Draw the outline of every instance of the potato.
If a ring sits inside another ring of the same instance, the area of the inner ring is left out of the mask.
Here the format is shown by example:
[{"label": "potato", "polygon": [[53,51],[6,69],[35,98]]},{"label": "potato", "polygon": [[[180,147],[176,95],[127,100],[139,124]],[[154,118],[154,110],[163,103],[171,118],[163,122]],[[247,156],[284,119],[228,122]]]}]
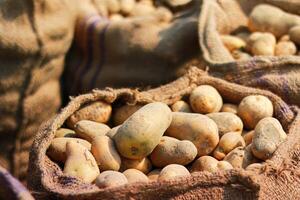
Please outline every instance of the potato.
[{"label": "potato", "polygon": [[159,175],[161,171],[161,169],[156,169],[152,171],[147,174],[149,180],[154,181],[158,180]]},{"label": "potato", "polygon": [[248,165],[246,168],[246,170],[251,171],[255,171],[262,168],[264,166],[260,163],[255,163]]},{"label": "potato", "polygon": [[86,105],[77,111],[68,118],[66,122],[67,124],[70,128],[74,128],[74,125],[79,121],[84,120],[88,120],[97,122],[102,123],[106,123],[109,119],[111,115],[112,110],[111,105],[104,102],[99,101],[97,102],[96,102]]},{"label": "potato", "polygon": [[181,141],[175,138],[169,137],[164,135],[161,139],[160,143],[158,144],[150,155],[150,158],[153,165],[160,168],[164,167],[170,164],[175,164],[186,165],[193,161],[197,155],[197,149],[194,144],[190,141],[186,140]]},{"label": "potato", "polygon": [[121,9],[119,0],[103,0],[106,2],[106,6],[110,14],[114,13],[118,13],[120,10]]},{"label": "potato", "polygon": [[112,140],[115,134],[116,134],[118,130],[121,126],[120,124],[119,126],[117,126],[109,130],[106,134],[106,136],[110,137]]},{"label": "potato", "polygon": [[221,35],[221,39],[225,47],[231,52],[238,49],[244,48],[246,45],[245,41],[244,41],[238,37],[230,35]]},{"label": "potato", "polygon": [[284,35],[281,37],[280,38],[278,41],[280,42],[287,41],[291,41],[290,38],[290,36],[288,35]]},{"label": "potato", "polygon": [[199,113],[205,114],[215,112],[219,112],[222,107],[223,103],[222,97],[221,96],[217,90],[213,87],[209,85],[201,85],[194,89],[191,93],[189,100],[193,111]]},{"label": "potato", "polygon": [[254,132],[254,130],[250,131],[243,131],[242,136],[243,137],[246,144],[246,145],[250,145],[248,144],[252,143],[253,136]]},{"label": "potato", "polygon": [[276,39],[273,34],[267,33],[256,32],[251,34],[247,41],[247,50],[251,52],[254,55],[261,56],[273,56],[275,52]]},{"label": "potato", "polygon": [[285,12],[277,7],[266,4],[260,4],[255,7],[254,8],[250,14],[248,28],[253,32],[257,31],[264,32],[269,32],[276,36],[278,38],[284,35],[285,34],[287,34],[290,29],[291,28],[297,25],[300,25],[300,17],[296,15]]},{"label": "potato", "polygon": [[78,178],[84,182],[87,183],[92,183],[100,173],[100,172],[95,159],[89,151],[89,150],[80,144],[77,143],[73,141],[68,141],[66,145],[66,152],[67,158],[64,166],[64,170],[63,171],[65,175],[72,176]]},{"label": "potato", "polygon": [[227,133],[222,136],[216,149],[214,150],[213,155],[216,159],[221,160],[231,151],[237,147],[241,146],[244,147],[245,147],[245,142],[242,136],[237,132],[231,132]]},{"label": "potato", "polygon": [[110,15],[109,19],[112,21],[120,21],[124,19],[125,19],[122,15],[118,14],[113,14],[111,15]]},{"label": "potato", "polygon": [[135,3],[135,0],[120,0],[120,6],[121,12],[125,14],[129,14],[133,9],[135,5],[136,1]]},{"label": "potato", "polygon": [[164,0],[169,6],[174,8],[177,7],[186,5],[192,2],[192,0]]},{"label": "potato", "polygon": [[295,55],[297,51],[296,45],[293,42],[289,41],[280,41],[282,42],[278,42],[275,47],[275,54],[276,56],[280,56]]},{"label": "potato", "polygon": [[165,131],[169,126],[172,120],[172,113],[170,109],[166,104],[158,102],[154,102],[146,105],[141,108],[125,121],[122,125],[118,130],[114,137],[115,142],[118,150],[121,155],[126,158],[133,159],[141,159],[149,155],[157,145]]},{"label": "potato", "polygon": [[161,171],[158,178],[159,181],[164,180],[168,180],[177,178],[186,176],[190,176],[190,174],[189,172],[184,166],[176,164],[172,164],[165,166]]},{"label": "potato", "polygon": [[65,128],[62,128],[58,129],[55,133],[55,138],[67,137],[71,137],[72,138],[76,137],[76,135],[75,131],[70,129]]},{"label": "potato", "polygon": [[115,147],[113,140],[111,139],[107,136],[97,136],[99,137],[95,137],[92,143],[92,146],[91,151],[94,156],[101,171],[112,170],[118,171],[120,168],[121,163],[121,159],[118,152]]},{"label": "potato", "polygon": [[134,169],[127,169],[127,170],[122,173],[126,176],[126,177],[128,181],[128,183],[144,182],[148,182],[149,180],[147,176],[145,174],[138,170]]},{"label": "potato", "polygon": [[287,136],[282,127],[280,123],[277,119],[271,117],[267,117],[261,120],[260,120],[258,124],[256,125],[253,137],[252,147],[252,151],[255,156],[256,157],[263,160],[269,159],[281,143],[285,140]]},{"label": "potato", "polygon": [[242,168],[244,168],[244,169],[251,164],[259,162],[259,160],[253,155],[252,150],[252,144],[250,144],[243,150],[245,150],[243,159]]},{"label": "potato", "polygon": [[234,132],[241,133],[243,129],[243,123],[241,119],[236,115],[232,113],[226,112],[221,112],[217,113],[213,113],[209,114],[206,115],[216,123],[218,127],[219,135],[222,136],[227,133],[230,132]]},{"label": "potato", "polygon": [[229,162],[225,161],[219,161],[217,165],[218,170],[228,170],[233,169],[233,167]]},{"label": "potato", "polygon": [[249,129],[254,129],[257,123],[262,119],[266,117],[271,117],[273,114],[273,105],[271,101],[266,97],[261,95],[251,95],[246,97],[241,101],[241,102],[238,107],[238,115],[242,120],[244,124],[245,127]]},{"label": "potato", "polygon": [[128,182],[128,181],[125,175],[119,172],[115,171],[108,170],[103,172],[97,177],[95,182],[98,187],[101,188],[111,187],[115,187],[127,184]]},{"label": "potato", "polygon": [[137,2],[132,10],[130,14],[132,16],[142,16],[153,15],[155,12],[156,11],[154,6],[149,4]]},{"label": "potato", "polygon": [[120,171],[124,171],[131,168],[136,169],[146,174],[152,169],[152,165],[150,161],[147,157],[137,160],[133,160],[124,158],[121,158],[121,166]]},{"label": "potato", "polygon": [[298,45],[300,45],[300,25],[293,27],[290,29],[288,35],[289,33],[290,40],[297,44]]},{"label": "potato", "polygon": [[115,126],[123,124],[123,122],[127,120],[130,116],[142,107],[142,105],[125,105],[121,107],[115,109],[115,111],[113,115],[113,119]]},{"label": "potato", "polygon": [[250,54],[243,52],[239,50],[236,50],[232,52],[232,55],[235,60],[237,60],[241,61],[250,59],[252,56]]},{"label": "potato", "polygon": [[220,111],[221,112],[229,112],[234,114],[238,114],[237,113],[238,106],[234,104],[227,103],[223,104],[223,105]]},{"label": "potato", "polygon": [[82,145],[89,150],[91,150],[91,144],[85,140],[77,138],[54,138],[51,143],[47,151],[47,155],[53,160],[60,162],[65,162],[66,158],[67,158],[66,153],[66,143],[72,141],[81,145]]},{"label": "potato", "polygon": [[194,143],[195,146],[197,147],[198,155],[199,156],[207,155],[211,153],[217,145],[219,141],[219,137],[217,125],[213,120],[208,117],[204,115],[192,113],[174,112],[172,118],[172,122],[164,135],[170,136],[176,138],[180,140],[188,140]]},{"label": "potato", "polygon": [[90,142],[92,142],[96,136],[103,136],[111,129],[106,124],[95,122],[87,120],[81,120],[75,124],[74,129],[77,135],[82,138]]},{"label": "potato", "polygon": [[192,112],[189,105],[184,101],[181,100],[176,102],[171,106],[172,111],[175,112],[185,112],[190,113]]},{"label": "potato", "polygon": [[214,158],[210,156],[203,156],[199,158],[192,164],[191,168],[191,172],[201,171],[216,172],[218,170],[218,166],[217,166],[219,161]]},{"label": "potato", "polygon": [[235,37],[237,37],[241,39],[246,42],[248,39],[251,33],[250,32],[245,30],[245,31],[240,32],[235,34]]},{"label": "potato", "polygon": [[170,10],[165,7],[157,7],[156,10],[155,15],[159,17],[158,18],[161,20],[159,21],[166,22],[170,22],[173,18],[173,14]]}]

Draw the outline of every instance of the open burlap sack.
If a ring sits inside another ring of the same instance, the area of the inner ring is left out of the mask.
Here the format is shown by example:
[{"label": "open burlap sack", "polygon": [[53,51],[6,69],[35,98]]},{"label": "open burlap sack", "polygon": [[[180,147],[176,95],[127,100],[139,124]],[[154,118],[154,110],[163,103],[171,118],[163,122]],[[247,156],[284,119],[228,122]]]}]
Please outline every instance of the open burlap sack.
[{"label": "open burlap sack", "polygon": [[300,105],[300,56],[280,56],[282,57],[264,56],[253,57],[245,61],[235,61],[220,39],[220,34],[228,34],[242,26],[247,26],[248,21],[248,17],[253,7],[259,4],[264,3],[276,6],[287,12],[300,15],[300,1],[296,0],[253,0],[249,1],[245,0],[203,0],[201,12],[199,19],[199,40],[204,59],[210,67],[210,73],[216,76],[245,85],[259,87],[263,89],[267,89],[281,96],[288,103]]},{"label": "open burlap sack", "polygon": [[[30,157],[29,178],[28,183],[30,188],[34,191],[40,192],[44,194],[44,199],[103,199],[223,199],[293,199],[300,196],[300,176],[299,172],[300,136],[300,116],[297,109],[289,106],[279,97],[268,91],[242,86],[209,76],[204,72],[196,68],[191,68],[186,74],[177,80],[161,87],[143,92],[129,89],[118,89],[94,90],[93,92],[73,98],[69,104],[55,117],[42,126],[34,141],[31,151]],[[131,104],[140,103],[145,104],[150,102],[159,101],[167,103],[168,105],[172,104],[184,96],[189,94],[195,87],[203,84],[208,84],[214,86],[220,93],[227,102],[237,103],[246,96],[254,94],[259,94],[267,96],[273,102],[275,113],[275,117],[280,120],[288,134],[287,140],[281,144],[270,160],[267,160],[263,167],[254,171],[237,170],[237,169],[223,172],[219,172],[211,174],[207,172],[199,172],[194,174],[190,177],[167,181],[133,184],[114,188],[100,189],[91,184],[85,184],[77,179],[70,177],[64,175],[60,167],[46,156],[46,151],[54,137],[55,131],[63,125],[67,118],[84,105],[91,102],[100,101],[104,101],[114,105],[114,102]]]},{"label": "open burlap sack", "polygon": [[65,75],[66,91],[71,95],[77,95],[81,93],[89,91],[94,88],[113,87],[122,87],[158,85],[175,79],[176,70],[184,63],[197,56],[199,52],[197,25],[200,1],[195,0],[195,4],[182,12],[177,14],[171,22],[166,22],[161,20],[161,16],[155,15],[136,17],[126,19],[118,21],[111,21],[100,15],[88,15],[79,20],[76,26],[75,41],[73,46],[67,59]]}]

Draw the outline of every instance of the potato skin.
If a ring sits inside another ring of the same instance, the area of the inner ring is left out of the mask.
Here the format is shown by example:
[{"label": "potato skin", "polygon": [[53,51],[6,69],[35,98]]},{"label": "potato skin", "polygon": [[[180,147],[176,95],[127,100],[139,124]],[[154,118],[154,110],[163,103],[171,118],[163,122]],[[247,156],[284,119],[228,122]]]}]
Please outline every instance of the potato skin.
[{"label": "potato skin", "polygon": [[119,126],[117,126],[109,130],[106,134],[106,136],[111,137],[109,138],[113,139],[118,130],[121,126],[120,124]]},{"label": "potato skin", "polygon": [[228,170],[233,169],[233,167],[229,162],[225,161],[219,161],[217,165],[218,170]]},{"label": "potato skin", "polygon": [[243,168],[245,169],[250,164],[258,162],[258,161],[253,155],[251,151],[251,144],[246,147],[238,147],[233,150],[226,155],[224,159],[224,161],[226,161],[230,163],[234,168]]},{"label": "potato skin", "polygon": [[238,107],[238,116],[241,118],[243,122],[245,127],[249,129],[254,129],[257,123],[262,119],[266,117],[271,117],[273,114],[273,105],[271,101],[266,97],[261,95],[251,95],[244,98],[243,98]]},{"label": "potato skin", "polygon": [[150,155],[150,158],[153,165],[159,168],[160,168],[164,167],[170,164],[175,164],[186,165],[193,161],[194,159],[197,155],[197,149],[194,144],[190,141],[186,140],[181,141],[175,138],[169,137],[164,135],[161,139],[160,143],[158,144]]},{"label": "potato skin", "polygon": [[234,104],[226,103],[224,103],[220,111],[221,112],[229,112],[234,114],[238,114],[237,113],[238,106]]},{"label": "potato skin", "polygon": [[190,176],[190,174],[189,172],[184,166],[176,164],[171,164],[166,166],[162,169],[158,178],[159,181],[164,180],[176,179],[177,178],[186,176]]},{"label": "potato skin", "polygon": [[118,130],[114,137],[115,142],[118,150],[121,155],[126,158],[133,159],[141,159],[149,155],[160,141],[161,138],[165,131],[169,126],[172,120],[172,113],[170,109],[166,104],[158,102],[148,104],[141,108],[125,121],[121,127]]},{"label": "potato skin", "polygon": [[128,182],[128,181],[125,175],[120,172],[108,170],[103,172],[97,177],[95,182],[98,187],[101,188],[111,187],[115,187],[127,184]]},{"label": "potato skin", "polygon": [[125,105],[115,109],[114,113],[113,114],[113,119],[115,126],[121,125],[122,124],[134,113],[142,107],[142,105],[138,105],[138,104],[136,105]]},{"label": "potato skin", "polygon": [[208,155],[212,152],[217,145],[219,141],[219,137],[217,125],[213,120],[206,116],[201,114],[189,113],[175,112],[172,113],[173,117],[172,122],[165,134],[165,135],[176,138],[180,140],[188,140],[194,143],[198,151],[198,156]]},{"label": "potato skin", "polygon": [[144,182],[148,182],[149,180],[147,176],[145,174],[138,170],[134,169],[128,169],[123,172],[123,173],[126,177],[128,181],[128,183]]},{"label": "potato skin", "polygon": [[217,161],[214,157],[208,156],[202,156],[199,158],[192,164],[191,169],[192,172],[201,171],[216,172],[218,169],[217,164],[218,166],[218,159]]},{"label": "potato skin", "polygon": [[277,43],[275,47],[275,54],[276,56],[280,56],[295,55],[297,51],[297,47],[296,46],[293,42],[289,41],[281,41]]},{"label": "potato skin", "polygon": [[252,151],[255,156],[256,157],[263,160],[269,159],[281,143],[285,140],[287,136],[282,127],[280,123],[277,119],[271,117],[267,117],[259,121],[260,122],[256,125],[253,137],[252,147]]},{"label": "potato skin", "polygon": [[137,160],[127,159],[123,157],[121,159],[121,166],[120,171],[124,171],[131,168],[136,169],[146,174],[152,169],[152,164],[148,158],[147,157]]},{"label": "potato skin", "polygon": [[72,141],[81,145],[82,145],[89,150],[91,150],[91,144],[87,141],[82,139],[76,138],[69,138],[63,137],[65,138],[54,138],[51,143],[47,151],[47,155],[52,159],[59,162],[65,162],[67,157],[66,154],[66,143]]},{"label": "potato skin", "polygon": [[72,138],[76,137],[76,135],[75,131],[70,129],[65,128],[62,128],[58,129],[55,133],[55,138],[67,137],[71,137]]},{"label": "potato skin", "polygon": [[297,44],[298,45],[300,45],[300,25],[296,26],[292,28],[289,30],[289,34],[290,40]]},{"label": "potato skin", "polygon": [[224,112],[220,112],[216,113],[211,113],[206,115],[216,123],[218,127],[219,135],[222,136],[227,133],[230,132],[234,132],[241,133],[243,129],[243,123],[241,119],[236,115],[232,113]]},{"label": "potato skin", "polygon": [[221,39],[225,47],[231,52],[238,49],[244,48],[246,45],[245,41],[241,39],[238,37],[230,35],[221,35]]},{"label": "potato skin", "polygon": [[260,56],[258,55],[267,56],[273,56],[275,53],[276,38],[270,33],[266,33],[256,32],[251,34],[247,41],[247,49],[254,55]]},{"label": "potato skin", "polygon": [[171,106],[172,111],[175,112],[185,112],[190,113],[192,112],[189,105],[184,101],[181,100],[176,102]]},{"label": "potato skin", "polygon": [[202,85],[197,87],[191,92],[189,100],[193,111],[197,113],[206,114],[215,112],[219,112],[223,104],[223,101],[221,96],[217,90],[213,87],[209,85]]},{"label": "potato skin", "polygon": [[79,121],[84,120],[88,120],[97,122],[102,123],[106,123],[109,119],[111,115],[112,109],[111,105],[104,102],[98,101],[99,102],[94,102],[90,104],[86,105],[78,110],[68,118],[66,122],[67,124],[70,128],[74,128],[74,125]]},{"label": "potato skin", "polygon": [[252,131],[243,131],[242,136],[243,137],[246,144],[246,145],[250,145],[248,144],[252,143],[253,136],[254,134],[254,130],[250,130]]},{"label": "potato skin", "polygon": [[74,129],[77,135],[82,138],[90,142],[92,142],[96,136],[103,136],[111,129],[105,124],[96,122],[88,120],[81,120],[74,125]]},{"label": "potato skin", "polygon": [[94,156],[101,171],[111,170],[118,171],[120,168],[121,163],[121,159],[112,139],[111,139],[107,136],[98,136],[96,137],[95,137],[92,143],[92,146],[91,151]]},{"label": "potato skin", "polygon": [[148,177],[150,181],[157,181],[160,173],[161,171],[161,169],[155,169],[153,170],[147,174]]}]

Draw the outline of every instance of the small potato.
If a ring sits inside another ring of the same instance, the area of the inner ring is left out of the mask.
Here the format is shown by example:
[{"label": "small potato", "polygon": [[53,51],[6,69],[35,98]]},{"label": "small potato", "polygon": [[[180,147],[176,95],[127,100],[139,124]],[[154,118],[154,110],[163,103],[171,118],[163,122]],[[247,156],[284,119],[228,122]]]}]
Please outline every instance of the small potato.
[{"label": "small potato", "polygon": [[120,168],[121,163],[121,159],[118,152],[115,147],[113,140],[111,139],[107,136],[99,136],[93,139],[91,151],[94,156],[101,171],[112,170],[118,171]]},{"label": "small potato", "polygon": [[155,15],[159,17],[157,18],[159,18],[161,22],[170,22],[173,18],[173,14],[170,10],[165,7],[157,7],[156,10]]},{"label": "small potato", "polygon": [[158,102],[154,102],[156,103],[151,103],[144,106],[137,111],[122,124],[115,135],[114,138],[115,143],[119,152],[123,157],[131,159],[141,159],[149,155],[153,150],[159,143],[161,138],[166,130],[169,126],[172,120],[172,113],[170,109],[166,104]]},{"label": "small potato", "polygon": [[244,48],[246,45],[245,41],[244,41],[238,37],[230,35],[223,35],[222,34],[221,39],[225,47],[231,52],[238,49]]},{"label": "small potato", "polygon": [[217,165],[218,170],[228,170],[233,169],[233,167],[229,162],[225,161],[219,161]]},{"label": "small potato", "polygon": [[297,47],[296,46],[293,42],[289,41],[281,41],[276,44],[275,50],[275,54],[276,56],[280,56],[295,55],[297,51]]},{"label": "small potato", "polygon": [[125,175],[121,173],[116,171],[112,171],[108,170],[103,172],[97,177],[95,182],[98,187],[101,188],[111,187],[115,187],[127,184],[128,182],[128,181]]},{"label": "small potato", "polygon": [[260,163],[255,163],[248,165],[246,168],[246,170],[251,171],[255,171],[262,168],[264,166]]},{"label": "small potato", "polygon": [[81,120],[75,124],[74,129],[77,135],[82,138],[90,142],[92,142],[96,136],[103,136],[111,129],[105,124],[104,124],[87,120]]},{"label": "small potato", "polygon": [[161,169],[156,169],[152,171],[147,174],[149,180],[153,181],[157,181],[160,173],[161,171]]},{"label": "small potato", "polygon": [[192,113],[176,112],[172,113],[173,117],[172,122],[164,135],[170,136],[176,138],[180,140],[188,140],[194,143],[197,148],[198,156],[208,155],[213,151],[219,142],[219,138],[218,129],[216,124],[213,120],[208,117],[204,115]]},{"label": "small potato", "polygon": [[245,152],[244,154],[242,166],[244,169],[251,164],[259,162],[259,160],[253,155],[252,150],[252,144],[249,144],[245,149],[244,148]]},{"label": "small potato", "polygon": [[81,145],[82,145],[89,150],[91,150],[91,144],[85,140],[77,138],[54,138],[51,143],[47,151],[47,155],[52,159],[59,162],[65,162],[66,158],[67,158],[66,153],[66,143],[72,141]]},{"label": "small potato", "polygon": [[194,89],[191,93],[189,100],[193,111],[199,113],[206,114],[208,113],[219,112],[222,107],[223,103],[222,97],[221,96],[217,90],[213,87],[209,85],[201,85]]},{"label": "small potato", "polygon": [[106,123],[109,119],[111,115],[112,110],[111,105],[104,102],[99,101],[87,105],[83,107],[77,111],[67,119],[66,123],[70,128],[74,128],[74,125],[79,121],[84,120],[88,120],[101,123]]},{"label": "small potato", "polygon": [[120,8],[121,12],[125,14],[129,14],[133,9],[136,3],[135,0],[120,0]]},{"label": "small potato", "polygon": [[230,132],[234,132],[241,133],[243,129],[243,123],[241,119],[236,115],[232,113],[226,112],[221,112],[217,113],[213,113],[209,114],[206,115],[216,123],[218,127],[219,135],[222,136],[227,133]]},{"label": "small potato", "polygon": [[116,134],[118,130],[121,126],[120,124],[119,126],[117,126],[109,130],[106,134],[106,136],[110,137],[112,140],[115,134]]},{"label": "small potato", "polygon": [[116,21],[120,21],[124,19],[124,17],[122,15],[118,14],[112,14],[112,16],[111,14],[109,18],[110,20],[115,22]]},{"label": "small potato", "polygon": [[121,10],[119,9],[121,9],[119,0],[103,0],[106,2],[106,6],[110,14],[117,13]]},{"label": "small potato", "polygon": [[176,102],[171,106],[172,111],[175,112],[185,112],[190,113],[192,112],[189,105],[184,101],[181,100]]},{"label": "small potato", "polygon": [[74,131],[70,129],[65,128],[62,128],[58,129],[55,133],[55,138],[67,137],[71,137],[72,138],[76,137],[76,135],[75,131]]},{"label": "small potato", "polygon": [[276,39],[271,33],[267,33],[255,32],[256,33],[252,33],[248,39],[247,44],[247,49],[254,55],[261,56],[259,55],[266,56],[273,56],[275,51]]},{"label": "small potato", "polygon": [[246,148],[242,147],[238,147],[233,150],[225,156],[224,161],[226,161],[230,163],[234,168],[245,168],[249,165],[258,161],[253,155],[251,151],[251,145],[248,145]]},{"label": "small potato", "polygon": [[169,137],[164,135],[161,139],[160,143],[158,144],[150,155],[150,158],[153,165],[160,168],[164,167],[170,164],[175,164],[186,165],[193,161],[197,155],[197,149],[194,144],[190,141],[186,140],[181,141],[175,138]]},{"label": "small potato", "polygon": [[244,147],[245,147],[245,142],[242,136],[237,132],[231,132],[227,133],[222,136],[216,149],[214,150],[213,155],[216,159],[221,160],[231,151],[237,147],[241,146]]},{"label": "small potato", "polygon": [[159,181],[164,180],[168,180],[177,178],[186,176],[190,176],[190,174],[189,172],[184,166],[176,164],[172,164],[168,165],[162,169],[158,178]]},{"label": "small potato", "polygon": [[192,2],[192,0],[164,0],[167,4],[168,5],[173,8],[180,7],[184,6]]},{"label": "small potato", "polygon": [[267,117],[261,120],[260,120],[258,124],[256,125],[255,130],[253,137],[252,147],[252,151],[255,156],[256,157],[260,159],[265,160],[269,159],[281,143],[285,140],[287,136],[282,127],[280,123],[277,119],[271,117]]},{"label": "small potato", "polygon": [[244,124],[245,127],[249,129],[254,129],[257,123],[262,119],[266,117],[271,117],[273,114],[273,105],[271,101],[266,97],[261,95],[251,95],[246,97],[241,101],[241,102],[238,107],[238,115],[242,120]]},{"label": "small potato", "polygon": [[138,170],[134,169],[127,169],[127,170],[122,173],[126,176],[126,177],[128,181],[128,183],[144,182],[148,182],[149,180],[147,176],[145,174]]},{"label": "small potato", "polygon": [[219,161],[214,158],[210,156],[203,156],[199,158],[192,164],[191,168],[191,172],[201,171],[216,172],[218,170],[218,166],[217,166]]},{"label": "small potato", "polygon": [[83,182],[88,183],[92,183],[100,173],[100,172],[95,159],[88,149],[81,145],[77,143],[72,141],[68,141],[66,145],[66,152],[67,158],[64,167],[64,171],[63,169],[64,174],[78,178],[82,180]]},{"label": "small potato", "polygon": [[292,28],[289,30],[289,34],[290,40],[297,44],[298,45],[300,45],[300,25],[296,26]]},{"label": "small potato", "polygon": [[290,38],[290,36],[288,35],[284,35],[281,37],[280,38],[278,41],[280,42],[287,41],[291,41]]},{"label": "small potato", "polygon": [[220,111],[221,112],[229,112],[234,114],[238,114],[237,113],[238,106],[234,104],[227,103],[223,104],[223,105]]},{"label": "small potato", "polygon": [[252,143],[253,136],[254,132],[254,130],[250,131],[243,131],[242,136],[243,137],[246,144],[246,145],[250,145],[248,144]]},{"label": "small potato", "polygon": [[115,109],[115,111],[113,115],[113,119],[115,126],[123,124],[130,116],[142,107],[142,105],[125,105],[121,107]]},{"label": "small potato", "polygon": [[155,12],[156,11],[154,6],[152,5],[151,5],[144,3],[137,2],[131,12],[130,15],[135,17],[138,16],[142,16],[153,15]]},{"label": "small potato", "polygon": [[147,157],[137,160],[133,160],[124,158],[121,159],[121,166],[120,171],[124,171],[131,168],[136,169],[146,174],[152,169],[152,165],[150,161]]},{"label": "small potato", "polygon": [[237,37],[241,39],[245,42],[247,41],[249,36],[250,36],[251,33],[248,31],[243,31],[241,32],[240,32],[236,34],[235,33],[235,37]]},{"label": "small potato", "polygon": [[243,61],[244,60],[249,60],[252,56],[250,54],[243,52],[239,50],[236,50],[232,52],[232,55],[235,60]]}]

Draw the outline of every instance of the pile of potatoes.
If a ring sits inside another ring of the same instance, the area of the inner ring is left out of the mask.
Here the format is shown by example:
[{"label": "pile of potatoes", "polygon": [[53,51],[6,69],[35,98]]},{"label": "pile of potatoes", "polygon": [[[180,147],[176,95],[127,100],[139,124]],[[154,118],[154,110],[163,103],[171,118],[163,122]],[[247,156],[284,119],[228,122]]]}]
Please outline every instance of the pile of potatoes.
[{"label": "pile of potatoes", "polygon": [[221,35],[221,39],[224,45],[230,52],[234,59],[239,60],[246,60],[254,56],[277,56],[300,55],[300,16],[291,14],[271,5],[263,4],[255,6],[249,16],[248,27],[243,27],[229,35]]},{"label": "pile of potatoes", "polygon": [[109,18],[110,20],[115,21],[121,20],[125,18],[144,16],[158,15],[163,21],[170,21],[173,17],[173,13],[186,7],[190,5],[194,0],[94,0],[95,4],[102,15]]},{"label": "pile of potatoes", "polygon": [[[273,117],[273,104],[267,97],[260,95],[251,95],[242,99],[239,105],[224,103],[222,97],[216,89],[209,85],[202,85],[197,87],[187,96],[170,106],[160,102],[156,102],[143,105],[129,105],[115,106],[113,112],[111,105],[103,102],[96,102],[86,105],[67,119],[66,124],[70,129],[62,128],[56,131],[55,136],[47,151],[47,155],[61,167],[64,174],[75,177],[86,183],[94,183],[101,188],[117,186],[130,183],[167,180],[190,175],[190,173],[201,171],[215,172],[221,170],[229,170],[235,168],[242,168],[248,170],[259,167],[263,161],[270,158],[274,152],[287,136],[279,121]],[[105,123],[114,124],[112,129]]]}]

